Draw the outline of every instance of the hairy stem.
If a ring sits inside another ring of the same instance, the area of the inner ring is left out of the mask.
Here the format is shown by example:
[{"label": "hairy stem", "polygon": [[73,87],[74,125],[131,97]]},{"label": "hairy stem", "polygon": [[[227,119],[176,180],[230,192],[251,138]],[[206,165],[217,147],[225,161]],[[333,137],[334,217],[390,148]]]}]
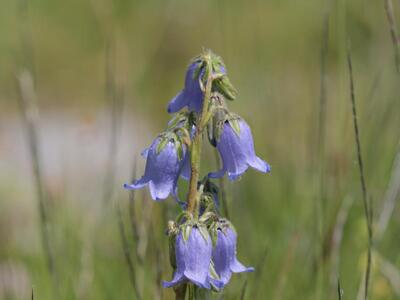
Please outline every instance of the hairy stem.
[{"label": "hairy stem", "polygon": [[[186,210],[196,218],[198,217],[199,195],[197,187],[199,178],[201,150],[203,141],[203,130],[205,125],[205,117],[208,111],[209,101],[211,94],[211,90],[213,78],[211,64],[211,59],[209,55],[205,56],[207,72],[208,76],[203,101],[203,105],[201,113],[198,115],[196,125],[197,123],[196,130],[190,149],[191,167],[191,175],[189,185],[189,191],[187,199],[188,206]],[[185,298],[187,284],[183,284],[175,289],[175,300],[184,300]]]},{"label": "hairy stem", "polygon": [[206,68],[208,68],[208,75],[204,97],[203,104],[202,112],[198,117],[196,130],[194,138],[192,142],[191,149],[191,176],[189,185],[188,204],[188,212],[194,215],[194,214],[198,207],[198,193],[197,186],[199,177],[200,165],[200,160],[202,144],[203,140],[204,118],[208,111],[209,101],[211,94],[212,80],[213,82],[211,66],[209,55],[206,58]]}]

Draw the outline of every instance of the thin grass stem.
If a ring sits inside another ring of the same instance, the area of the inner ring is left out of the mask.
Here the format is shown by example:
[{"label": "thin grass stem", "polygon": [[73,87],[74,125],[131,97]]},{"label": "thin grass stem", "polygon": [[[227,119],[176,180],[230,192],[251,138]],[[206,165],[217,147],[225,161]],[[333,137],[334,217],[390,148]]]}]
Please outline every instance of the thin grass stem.
[{"label": "thin grass stem", "polygon": [[400,73],[400,54],[399,50],[400,40],[397,33],[396,24],[393,8],[393,5],[392,0],[385,0],[384,2],[384,6],[388,22],[391,37],[393,45],[394,54],[395,66],[398,73]]},{"label": "thin grass stem", "polygon": [[373,212],[372,207],[368,200],[367,188],[365,178],[364,165],[363,163],[360,136],[356,106],[355,89],[354,84],[353,69],[351,56],[350,47],[348,47],[347,52],[347,61],[349,76],[350,97],[352,110],[352,116],[354,128],[356,149],[357,159],[359,170],[360,184],[361,182],[362,197],[367,229],[368,235],[367,258],[367,262],[365,274],[364,295],[364,299],[368,299],[369,283],[370,279],[371,265],[372,256],[371,258],[372,246],[373,233],[372,226],[372,214]]}]

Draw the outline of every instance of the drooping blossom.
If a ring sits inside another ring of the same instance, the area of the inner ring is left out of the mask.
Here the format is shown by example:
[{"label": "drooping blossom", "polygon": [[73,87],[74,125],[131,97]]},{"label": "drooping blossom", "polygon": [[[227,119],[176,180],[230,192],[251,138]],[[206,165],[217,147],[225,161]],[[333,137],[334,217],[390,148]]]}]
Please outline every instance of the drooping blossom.
[{"label": "drooping blossom", "polygon": [[238,122],[240,129],[239,134],[237,134],[228,121],[224,123],[222,132],[219,141],[217,141],[217,148],[220,154],[223,164],[220,171],[209,173],[209,178],[220,178],[227,172],[230,179],[234,180],[241,176],[248,168],[249,166],[261,172],[265,173],[270,172],[270,165],[255,154],[253,138],[250,127],[248,125],[243,119],[239,119]]},{"label": "drooping blossom", "polygon": [[[200,72],[197,72],[198,75],[196,76],[196,71],[199,66],[202,62],[200,61],[195,61],[189,65],[186,74],[185,80],[185,84],[183,90],[178,93],[168,104],[168,113],[174,113],[180,110],[185,107],[188,107],[189,111],[193,111],[200,112],[202,108],[203,102],[204,93],[201,89],[199,81],[199,77],[203,77],[204,73],[204,69],[200,70]],[[222,73],[226,72],[224,67],[220,65],[219,69]]]},{"label": "drooping blossom", "polygon": [[146,165],[144,174],[142,177],[131,184],[126,184],[123,186],[127,189],[140,189],[147,185],[149,186],[150,193],[153,200],[159,200],[166,199],[171,194],[175,196],[177,192],[177,182],[180,175],[185,179],[188,180],[190,176],[187,171],[191,169],[185,164],[189,164],[189,154],[186,150],[186,146],[182,145],[184,155],[183,159],[179,159],[175,145],[173,141],[168,141],[164,148],[157,154],[157,147],[160,142],[161,138],[157,137],[153,142],[149,148],[145,150],[142,154],[146,159]]},{"label": "drooping blossom", "polygon": [[237,255],[236,251],[237,237],[236,233],[230,227],[224,228],[224,232],[219,228],[217,234],[217,239],[216,244],[212,252],[212,259],[214,263],[214,267],[222,282],[224,286],[228,283],[233,273],[250,272],[254,271],[254,268],[250,267],[246,267],[239,262],[236,256]]},{"label": "drooping blossom", "polygon": [[211,287],[211,281],[215,284],[221,283],[217,280],[213,280],[210,278],[209,271],[212,253],[212,242],[209,235],[203,236],[200,231],[196,226],[191,227],[190,235],[185,242],[182,231],[176,236],[175,246],[176,268],[172,281],[163,281],[163,286],[166,288],[175,286],[185,281],[189,281],[201,288],[210,289]]}]

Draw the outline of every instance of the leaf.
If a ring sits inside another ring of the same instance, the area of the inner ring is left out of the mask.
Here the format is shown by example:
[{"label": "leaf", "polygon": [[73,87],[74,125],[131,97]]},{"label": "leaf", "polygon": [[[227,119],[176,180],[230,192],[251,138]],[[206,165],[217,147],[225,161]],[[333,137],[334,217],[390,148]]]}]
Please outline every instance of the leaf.
[{"label": "leaf", "polygon": [[236,135],[240,137],[240,125],[238,119],[234,118],[230,118],[228,121],[232,129],[233,129],[236,134]]}]

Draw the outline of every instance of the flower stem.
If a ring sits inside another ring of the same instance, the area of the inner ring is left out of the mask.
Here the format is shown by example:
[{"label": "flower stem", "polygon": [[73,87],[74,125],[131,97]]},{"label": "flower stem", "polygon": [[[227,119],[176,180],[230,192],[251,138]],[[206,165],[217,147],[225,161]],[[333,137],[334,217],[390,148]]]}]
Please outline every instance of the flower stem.
[{"label": "flower stem", "polygon": [[204,119],[208,111],[209,101],[211,97],[211,90],[213,79],[211,64],[211,58],[209,54],[205,56],[207,72],[208,76],[204,95],[203,104],[202,110],[198,117],[197,121],[197,125],[195,135],[193,139],[190,151],[191,151],[191,176],[189,186],[189,190],[187,202],[188,202],[188,206],[187,210],[193,215],[197,217],[198,204],[199,200],[198,190],[197,188],[199,176],[201,151],[203,139]]}]

